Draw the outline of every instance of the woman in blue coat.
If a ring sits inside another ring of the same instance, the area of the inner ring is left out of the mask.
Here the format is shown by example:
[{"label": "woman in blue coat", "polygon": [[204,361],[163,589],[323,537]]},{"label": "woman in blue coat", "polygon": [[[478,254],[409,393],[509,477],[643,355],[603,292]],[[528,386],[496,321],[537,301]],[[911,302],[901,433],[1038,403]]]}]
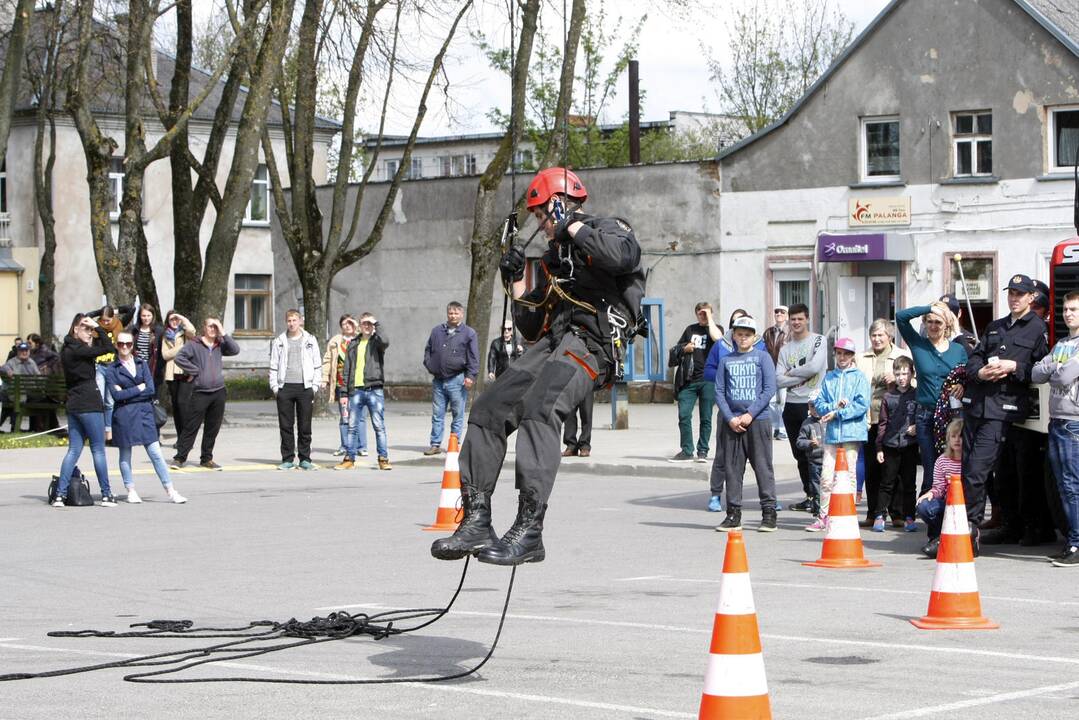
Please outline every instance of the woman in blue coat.
[{"label": "woman in blue coat", "polygon": [[115,402],[113,417],[113,442],[119,449],[120,470],[127,495],[127,503],[142,503],[135,489],[131,466],[132,448],[138,444],[144,447],[168,496],[173,503],[183,503],[187,500],[175,490],[171,482],[167,465],[161,450],[153,406],[156,393],[152,372],[146,362],[134,356],[134,346],[132,333],[122,332],[118,335],[116,344],[118,359],[108,365],[105,371],[107,384]]}]

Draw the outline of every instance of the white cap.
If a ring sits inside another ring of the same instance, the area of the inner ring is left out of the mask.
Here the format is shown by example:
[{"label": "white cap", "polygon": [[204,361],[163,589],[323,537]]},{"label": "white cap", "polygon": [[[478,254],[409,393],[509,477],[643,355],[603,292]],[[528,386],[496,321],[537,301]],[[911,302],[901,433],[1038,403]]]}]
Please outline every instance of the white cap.
[{"label": "white cap", "polygon": [[741,316],[735,320],[732,326],[732,331],[736,329],[748,329],[756,333],[757,329],[756,324],[753,318],[749,316]]}]

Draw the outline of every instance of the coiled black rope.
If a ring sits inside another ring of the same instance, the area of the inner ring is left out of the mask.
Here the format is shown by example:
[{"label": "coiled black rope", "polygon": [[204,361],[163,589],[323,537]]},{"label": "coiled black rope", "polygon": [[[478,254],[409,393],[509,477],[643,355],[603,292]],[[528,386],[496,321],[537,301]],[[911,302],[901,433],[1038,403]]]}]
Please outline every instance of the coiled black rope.
[{"label": "coiled black rope", "polygon": [[[215,662],[231,662],[294,648],[341,640],[361,635],[369,635],[376,640],[417,631],[432,625],[448,613],[461,593],[469,566],[467,557],[458,585],[446,607],[391,610],[375,614],[336,612],[304,622],[293,618],[284,622],[265,620],[253,621],[242,627],[197,627],[191,620],[154,620],[129,626],[146,630],[120,631],[85,630],[48,632],[48,637],[147,638],[227,638],[231,641],[199,648],[178,650],[140,656],[112,662],[33,673],[12,673],[0,675],[0,682],[56,677],[117,668],[167,667],[125,675],[122,680],[141,683],[166,683],[247,682],[316,685],[361,685],[440,682],[463,678],[480,670],[491,658],[497,646],[504,624],[513,588],[516,567],[512,568],[502,611],[491,647],[481,661],[473,667],[453,674],[402,678],[378,678],[335,680],[284,679],[251,677],[167,678],[161,677]],[[397,627],[398,623],[424,618],[422,623],[408,627]],[[290,639],[282,644],[273,641]]]}]

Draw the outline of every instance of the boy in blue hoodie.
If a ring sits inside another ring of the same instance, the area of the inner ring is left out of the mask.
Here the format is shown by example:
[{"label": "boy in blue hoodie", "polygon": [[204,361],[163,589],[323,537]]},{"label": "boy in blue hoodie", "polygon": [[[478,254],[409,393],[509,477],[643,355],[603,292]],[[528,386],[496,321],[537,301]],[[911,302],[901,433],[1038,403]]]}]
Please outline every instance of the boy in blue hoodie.
[{"label": "boy in blue hoodie", "polygon": [[774,365],[768,352],[754,346],[757,332],[754,320],[747,315],[736,319],[732,325],[733,351],[720,359],[715,378],[716,400],[722,420],[719,451],[723,459],[727,501],[727,517],[715,530],[723,532],[741,529],[741,512],[743,481],[747,460],[752,465],[757,481],[762,517],[758,531],[769,532],[776,530],[776,501],[772,449],[772,430],[768,408],[776,389]]},{"label": "boy in blue hoodie", "polygon": [[810,532],[817,532],[827,528],[830,496],[835,482],[835,465],[837,449],[841,447],[845,450],[847,466],[853,474],[861,447],[867,438],[868,425],[866,420],[871,394],[868,379],[855,365],[855,344],[851,338],[838,338],[834,347],[836,367],[826,374],[814,403],[825,427],[823,469],[820,487],[820,513],[816,521],[805,529]]}]

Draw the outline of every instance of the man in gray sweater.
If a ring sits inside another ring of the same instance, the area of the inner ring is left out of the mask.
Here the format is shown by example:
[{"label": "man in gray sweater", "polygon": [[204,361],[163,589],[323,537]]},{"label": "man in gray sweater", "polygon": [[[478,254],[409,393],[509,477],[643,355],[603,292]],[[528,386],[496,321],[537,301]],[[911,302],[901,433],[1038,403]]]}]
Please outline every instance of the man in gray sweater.
[{"label": "man in gray sweater", "polygon": [[799,431],[808,414],[808,406],[811,395],[816,393],[826,370],[828,350],[823,336],[809,331],[808,308],[804,303],[795,303],[789,307],[788,321],[789,335],[779,352],[776,367],[776,384],[779,389],[787,389],[786,400],[782,416],[792,453],[796,460],[800,478],[806,498],[799,503],[792,504],[789,509],[810,511],[819,497],[819,486],[814,485],[808,457],[796,444]]},{"label": "man in gray sweater", "polygon": [[1079,292],[1069,292],[1063,299],[1063,318],[1069,331],[1069,336],[1058,341],[1051,351],[1031,368],[1031,380],[1035,383],[1050,383],[1049,413],[1049,460],[1056,479],[1068,525],[1067,540],[1062,551],[1049,557],[1053,565],[1061,567],[1079,566]]},{"label": "man in gray sweater", "polygon": [[174,469],[183,469],[200,427],[204,425],[201,449],[200,466],[209,469],[220,470],[221,466],[213,461],[214,445],[223,420],[226,398],[222,357],[238,355],[240,346],[225,332],[219,319],[208,317],[204,323],[202,335],[190,342],[185,343],[175,358],[175,363],[194,384],[189,407],[184,409],[184,427],[177,441],[176,454],[169,466]]}]

